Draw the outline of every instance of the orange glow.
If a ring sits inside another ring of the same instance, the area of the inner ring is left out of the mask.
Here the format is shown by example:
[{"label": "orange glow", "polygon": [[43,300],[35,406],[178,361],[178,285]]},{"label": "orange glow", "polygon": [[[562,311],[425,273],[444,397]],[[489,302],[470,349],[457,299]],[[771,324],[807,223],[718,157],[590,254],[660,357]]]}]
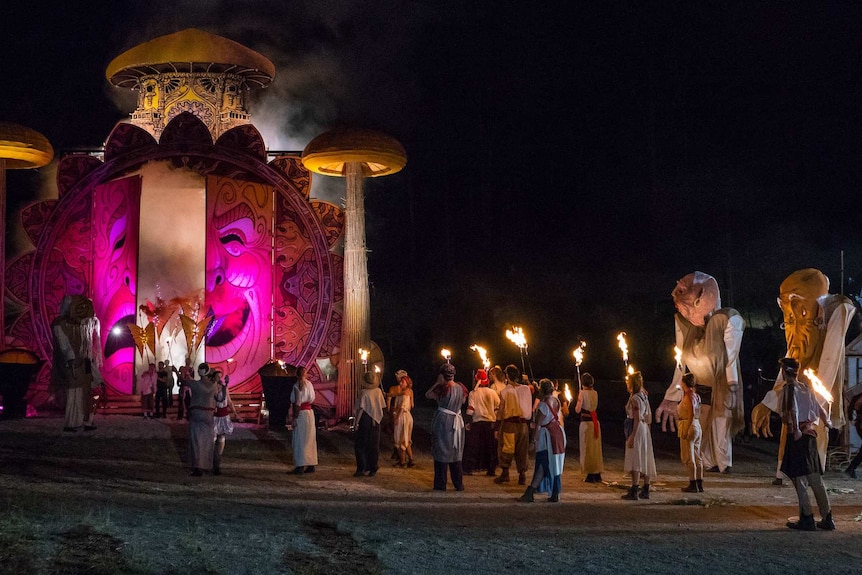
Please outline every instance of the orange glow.
[{"label": "orange glow", "polygon": [[573,351],[573,355],[575,360],[576,366],[580,366],[584,359],[584,351],[587,345],[585,341],[580,341],[579,347],[578,347]]},{"label": "orange glow", "polygon": [[527,345],[526,337],[521,327],[513,326],[512,330],[506,330],[506,337],[516,345],[520,348],[524,349]]},{"label": "orange glow", "polygon": [[628,345],[625,336],[625,332],[621,332],[617,335],[618,345],[622,354],[623,361],[627,363],[629,358],[628,351]]},{"label": "orange glow", "polygon": [[812,369],[809,368],[804,370],[803,374],[810,382],[814,391],[821,397],[831,404],[833,401],[833,397],[829,391],[823,384]]},{"label": "orange glow", "polygon": [[480,346],[473,344],[470,349],[478,353],[482,362],[484,369],[488,370],[490,367],[490,360],[488,357],[486,349]]}]

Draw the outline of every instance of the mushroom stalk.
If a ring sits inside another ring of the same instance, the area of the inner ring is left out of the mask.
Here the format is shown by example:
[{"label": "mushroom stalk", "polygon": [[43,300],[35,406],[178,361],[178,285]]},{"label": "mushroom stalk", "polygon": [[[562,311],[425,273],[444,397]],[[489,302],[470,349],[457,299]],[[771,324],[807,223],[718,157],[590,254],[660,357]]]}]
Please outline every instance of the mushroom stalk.
[{"label": "mushroom stalk", "polygon": [[368,284],[362,165],[358,162],[347,162],[344,168],[346,183],[345,221],[344,284],[344,314],[342,328],[342,342],[341,356],[348,369],[339,369],[338,390],[338,417],[347,417],[352,411],[358,388],[358,383],[362,375],[362,369],[355,359],[360,348],[370,349],[370,300]]},{"label": "mushroom stalk", "polygon": [[6,176],[6,160],[0,156],[0,350],[5,350],[5,293],[6,245],[6,199],[7,195]]}]

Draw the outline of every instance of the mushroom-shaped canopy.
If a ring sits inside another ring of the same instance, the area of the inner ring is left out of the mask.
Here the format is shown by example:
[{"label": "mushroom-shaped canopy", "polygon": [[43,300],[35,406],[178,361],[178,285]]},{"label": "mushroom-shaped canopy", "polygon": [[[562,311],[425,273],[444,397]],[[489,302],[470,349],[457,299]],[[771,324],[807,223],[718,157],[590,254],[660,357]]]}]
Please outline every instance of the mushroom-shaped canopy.
[{"label": "mushroom-shaped canopy", "polygon": [[6,159],[6,169],[24,169],[41,167],[50,163],[54,155],[54,151],[48,140],[39,132],[17,124],[8,122],[0,122],[0,159]]},{"label": "mushroom-shaped canopy", "polygon": [[106,70],[106,78],[117,87],[135,88],[141,76],[174,72],[193,72],[228,73],[243,76],[248,84],[258,88],[268,85],[275,75],[275,68],[272,62],[262,55],[234,41],[196,29],[189,29],[159,37],[135,47],[121,54],[110,62]]},{"label": "mushroom-shaped canopy", "polygon": [[365,177],[374,177],[392,174],[401,170],[406,164],[407,159],[405,150],[397,140],[383,133],[371,130],[350,128],[331,130],[316,137],[305,148],[302,155],[302,161],[307,169],[320,174],[332,176],[343,176],[346,163],[360,163]]}]

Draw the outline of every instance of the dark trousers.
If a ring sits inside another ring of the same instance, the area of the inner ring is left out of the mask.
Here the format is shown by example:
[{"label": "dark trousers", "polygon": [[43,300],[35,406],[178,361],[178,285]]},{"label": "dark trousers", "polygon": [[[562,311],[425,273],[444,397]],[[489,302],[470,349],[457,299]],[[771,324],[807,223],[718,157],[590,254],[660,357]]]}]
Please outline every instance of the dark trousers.
[{"label": "dark trousers", "polygon": [[456,490],[460,491],[463,490],[463,474],[461,461],[447,463],[434,460],[434,490],[446,490],[447,482],[447,469],[452,478],[452,482]]},{"label": "dark trousers", "polygon": [[181,383],[178,389],[177,406],[177,419],[180,420],[184,419],[184,415],[188,409],[188,402],[189,398],[185,392],[186,392],[187,387]]},{"label": "dark trousers", "polygon": [[493,472],[497,466],[497,442],[494,436],[494,422],[471,422],[470,429],[466,433],[463,462],[463,471],[470,472],[479,469]]},{"label": "dark trousers", "polygon": [[160,405],[162,408],[161,415],[166,418],[166,414],[169,402],[168,397],[168,388],[160,386],[157,388],[155,402],[155,416],[158,417],[160,416]]},{"label": "dark trousers", "polygon": [[378,468],[380,433],[380,424],[375,422],[367,413],[363,412],[359,422],[356,434],[355,449],[355,454],[357,466],[357,472],[361,473],[366,472],[376,472]]},{"label": "dark trousers", "polygon": [[848,471],[854,471],[862,462],[862,448],[860,448],[849,464]]}]

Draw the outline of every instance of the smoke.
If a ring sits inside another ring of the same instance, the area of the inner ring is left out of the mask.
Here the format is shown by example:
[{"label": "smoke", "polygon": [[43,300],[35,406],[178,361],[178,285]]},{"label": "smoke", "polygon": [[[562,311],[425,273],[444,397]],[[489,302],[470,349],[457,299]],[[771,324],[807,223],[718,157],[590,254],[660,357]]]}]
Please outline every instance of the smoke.
[{"label": "smoke", "polygon": [[[124,33],[116,55],[143,42],[190,27],[196,27],[241,43],[270,59],[276,67],[276,77],[268,88],[251,91],[249,106],[253,124],[262,134],[269,150],[301,151],[313,137],[333,127],[345,125],[383,129],[396,137],[416,123],[417,114],[410,104],[415,93],[411,56],[425,26],[432,21],[457,16],[445,0],[428,4],[392,0],[379,2],[329,0],[288,2],[179,0],[167,3],[136,3],[129,7],[131,28]],[[129,106],[129,99],[112,97],[119,104]]]},{"label": "smoke", "polygon": [[154,301],[158,295],[168,301],[174,297],[187,295],[201,289],[204,284],[206,221],[205,196],[205,184],[202,178],[185,170],[175,170],[163,163],[147,163],[141,170],[144,185],[141,198],[140,241],[138,269],[138,299],[140,304],[147,299]]}]

